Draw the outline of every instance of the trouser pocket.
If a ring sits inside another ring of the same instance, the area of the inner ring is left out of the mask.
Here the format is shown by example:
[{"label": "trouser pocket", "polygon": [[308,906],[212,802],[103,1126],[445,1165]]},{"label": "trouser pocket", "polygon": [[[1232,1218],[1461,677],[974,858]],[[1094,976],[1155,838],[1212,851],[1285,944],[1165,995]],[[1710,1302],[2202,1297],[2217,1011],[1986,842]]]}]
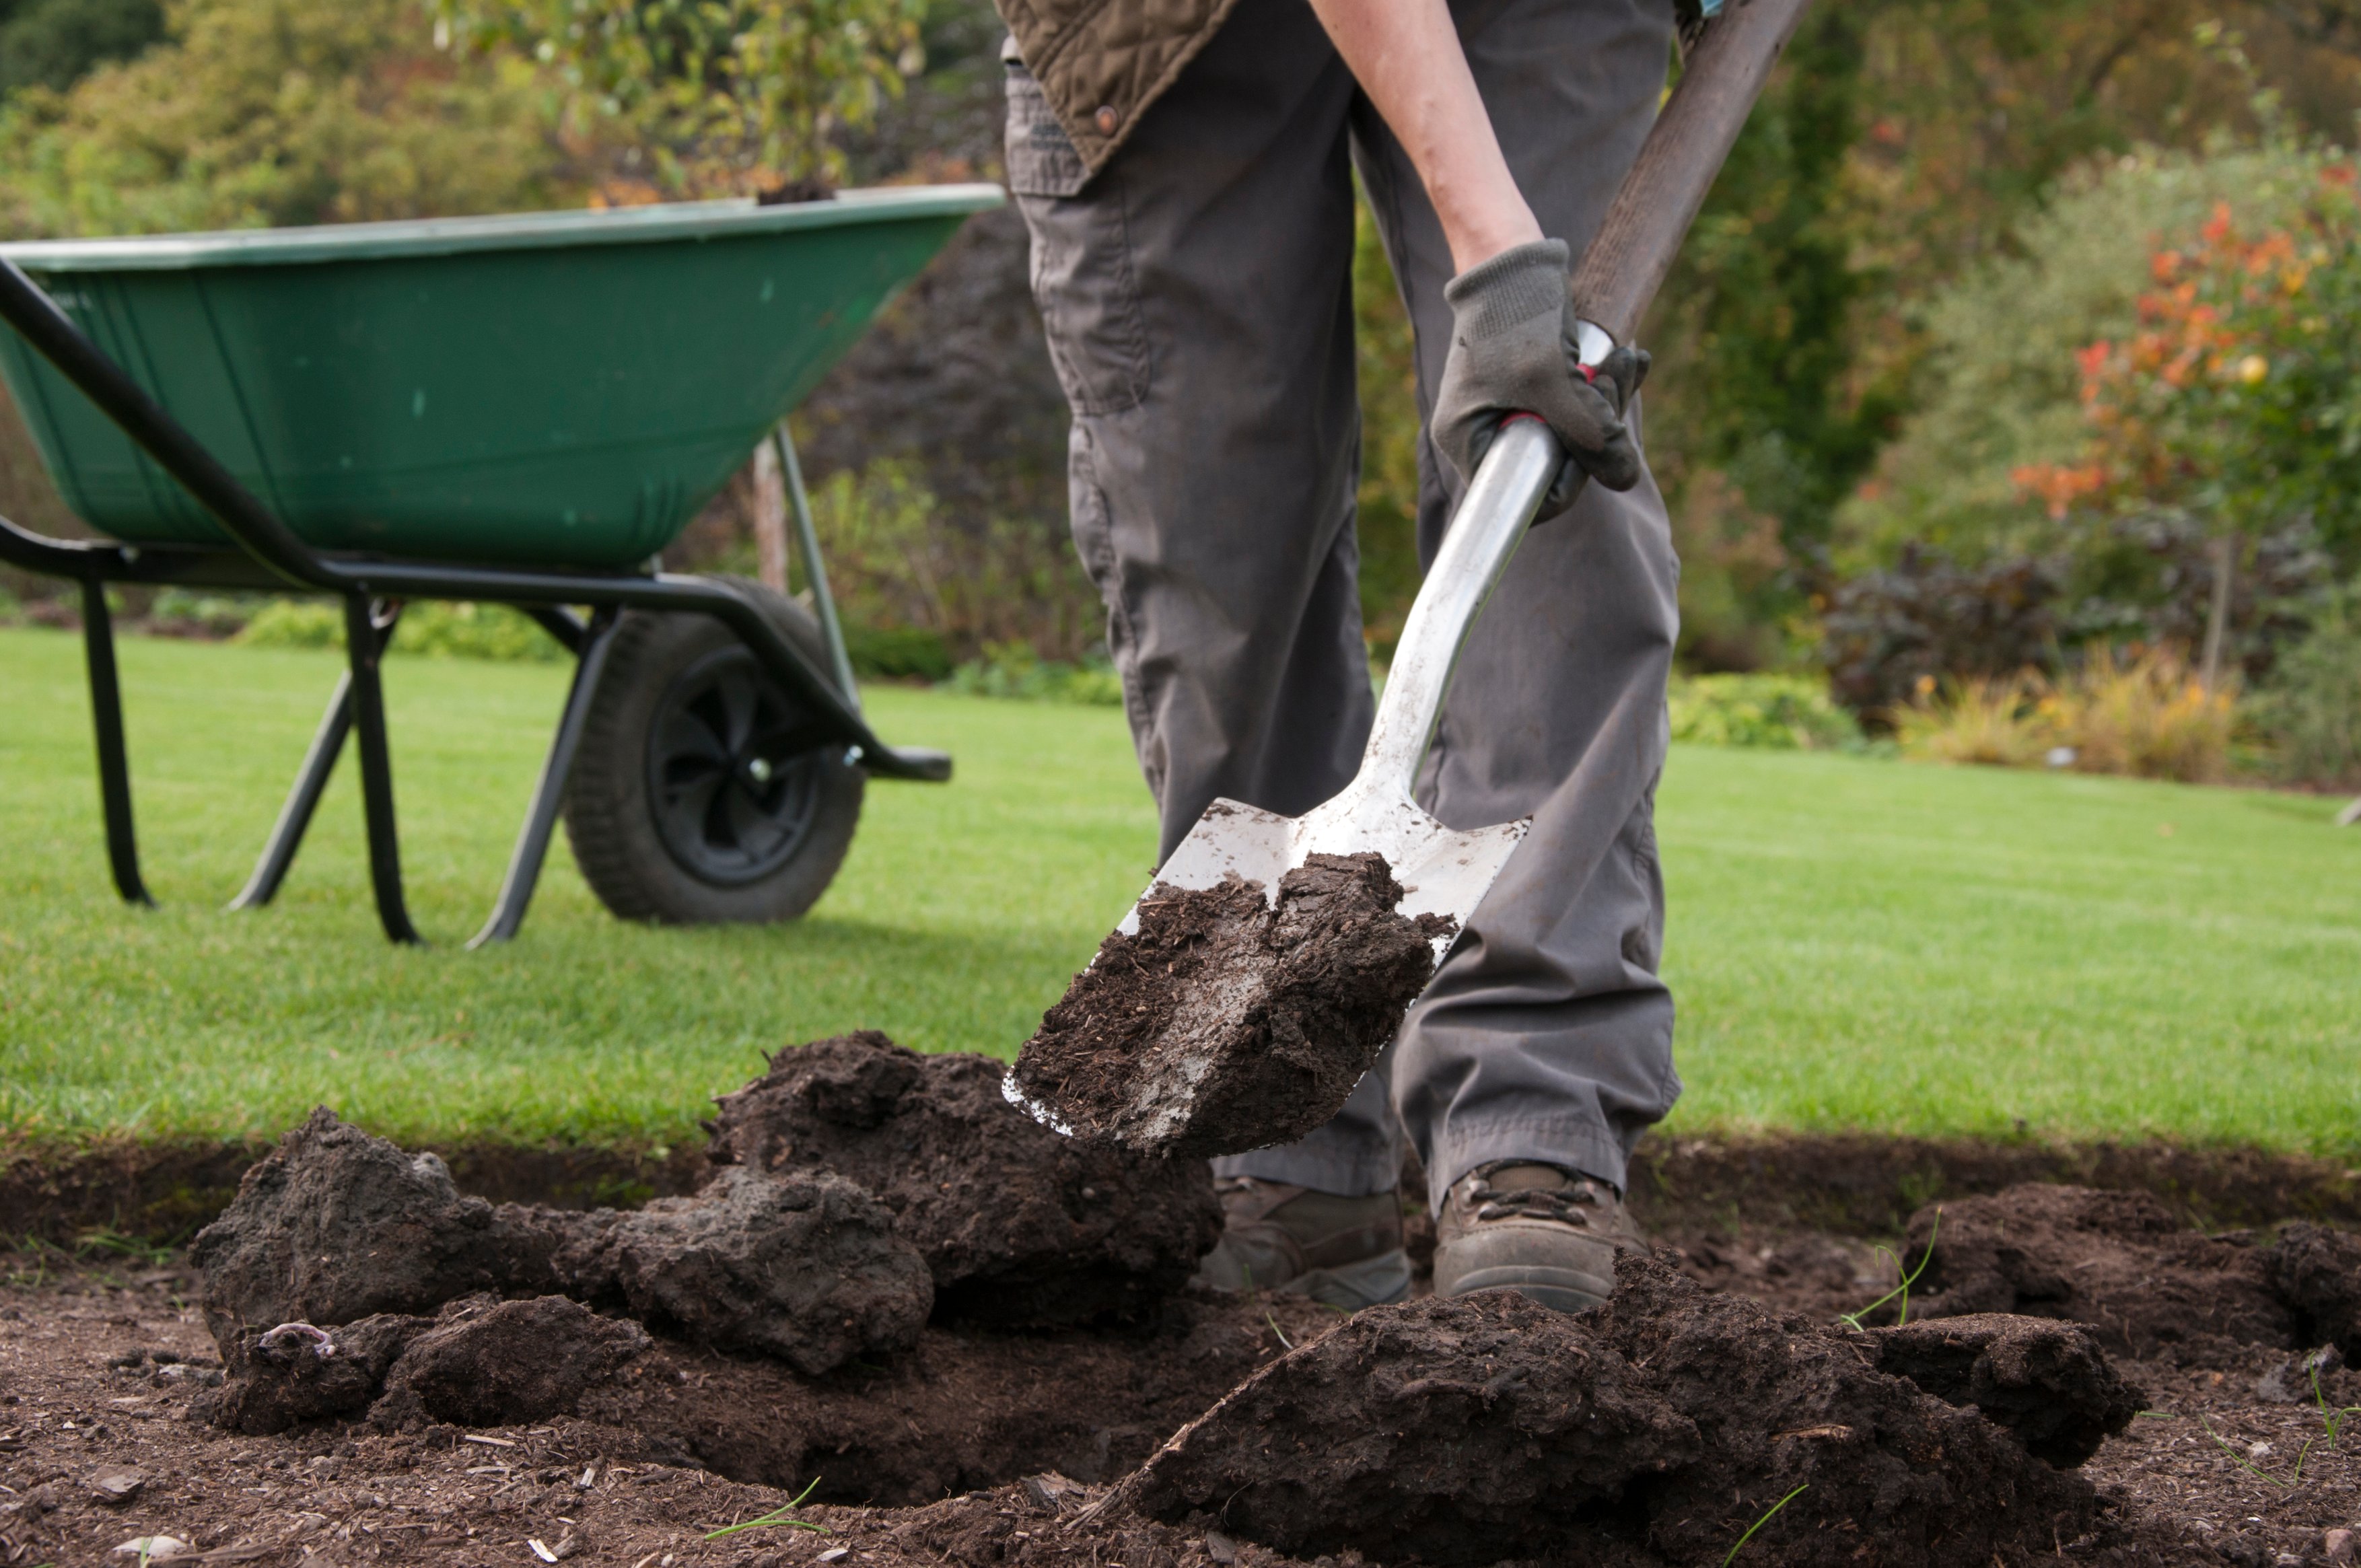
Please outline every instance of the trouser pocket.
[{"label": "trouser pocket", "polygon": [[1007,61],[1006,164],[1009,185],[1027,225],[1031,244],[1030,280],[1055,369],[1076,415],[1110,413],[1137,406],[1148,394],[1150,356],[1126,224],[1121,180],[1112,170],[1093,177],[1051,110],[1038,83],[1018,60]]}]

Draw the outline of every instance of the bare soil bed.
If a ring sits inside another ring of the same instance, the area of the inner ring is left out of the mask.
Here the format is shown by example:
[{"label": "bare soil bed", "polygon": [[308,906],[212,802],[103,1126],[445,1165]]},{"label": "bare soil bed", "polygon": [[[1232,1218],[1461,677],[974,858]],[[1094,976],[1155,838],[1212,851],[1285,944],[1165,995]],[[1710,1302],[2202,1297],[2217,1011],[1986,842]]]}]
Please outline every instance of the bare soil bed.
[{"label": "bare soil bed", "polygon": [[154,1562],[878,1568],[1347,1568],[1365,1563],[1617,1565],[1894,1563],[2327,1565],[2350,1562],[2361,1502],[2360,1375],[2361,1239],[2309,1222],[2207,1234],[2149,1193],[2026,1185],[1921,1207],[1894,1243],[1916,1277],[1909,1310],[1840,1321],[1894,1286],[1895,1266],[1867,1237],[1805,1225],[1659,1214],[1656,1257],[1627,1259],[1607,1307],[1569,1318],[1499,1292],[1340,1316],[1291,1297],[1214,1297],[1185,1283],[1172,1259],[1209,1241],[1196,1168],[1079,1149],[985,1095],[982,1069],[903,1053],[873,1036],[783,1053],[768,1076],[724,1102],[703,1188],[635,1212],[556,1210],[467,1197],[439,1162],[323,1117],[289,1135],[194,1251],[104,1266],[43,1248],[0,1260],[0,1564],[137,1563],[143,1539]]}]

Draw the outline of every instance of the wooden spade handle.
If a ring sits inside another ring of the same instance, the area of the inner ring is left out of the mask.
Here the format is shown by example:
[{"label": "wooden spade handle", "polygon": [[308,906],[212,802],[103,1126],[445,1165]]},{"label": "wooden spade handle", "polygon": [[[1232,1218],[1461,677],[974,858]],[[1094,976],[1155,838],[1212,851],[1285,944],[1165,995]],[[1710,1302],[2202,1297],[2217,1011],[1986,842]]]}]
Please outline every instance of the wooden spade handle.
[{"label": "wooden spade handle", "polygon": [[1728,0],[1720,16],[1709,24],[1620,189],[1600,230],[1581,258],[1573,277],[1572,292],[1577,313],[1602,327],[1619,343],[1630,343],[1778,58],[1794,32],[1808,0]]}]

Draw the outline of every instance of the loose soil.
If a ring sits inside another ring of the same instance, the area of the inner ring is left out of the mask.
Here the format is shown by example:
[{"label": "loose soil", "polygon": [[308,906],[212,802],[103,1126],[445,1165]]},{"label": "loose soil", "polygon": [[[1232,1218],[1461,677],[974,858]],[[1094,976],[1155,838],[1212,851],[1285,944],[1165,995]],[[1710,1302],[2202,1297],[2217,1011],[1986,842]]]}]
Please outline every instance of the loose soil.
[{"label": "loose soil", "polygon": [[[866,1351],[815,1375],[783,1355],[692,1341],[663,1310],[509,1286],[314,1329],[240,1321],[215,1345],[190,1265],[111,1271],[22,1252],[0,1295],[0,1563],[101,1563],[118,1542],[169,1534],[213,1562],[533,1563],[551,1558],[647,1568],[821,1563],[852,1568],[1201,1568],[1412,1563],[1717,1563],[1758,1519],[1740,1563],[2331,1564],[2361,1524],[2361,1425],[2329,1435],[2334,1410],[2361,1404],[2361,1376],[2311,1347],[2349,1336],[2361,1244],[2320,1225],[2203,1237],[2129,1195],[2035,1185],[1922,1212],[1910,1223],[1935,1242],[1905,1327],[1838,1323],[1894,1282],[1893,1266],[1857,1236],[1734,1223],[1660,1225],[1660,1259],[1627,1261],[1608,1308],[1564,1318],[1503,1294],[1378,1310],[1346,1320],[1301,1300],[1174,1293],[1085,1327],[1017,1330],[937,1315],[900,1351]],[[371,1306],[475,1280],[478,1238],[593,1219],[541,1210],[533,1225],[444,1190],[433,1164],[316,1119],[308,1130],[435,1219],[372,1271],[308,1264],[250,1212],[205,1254],[238,1300]],[[248,1184],[286,1196],[306,1175],[285,1161]],[[2174,1333],[2143,1294],[2143,1277],[2197,1327]],[[336,1190],[343,1214],[384,1217],[361,1186]],[[712,1535],[770,1515],[816,1482],[794,1520]],[[521,1251],[563,1277],[566,1236]],[[659,1209],[592,1223],[588,1234],[664,1222]],[[777,1173],[725,1165],[723,1188]],[[874,1065],[874,1043],[830,1059]]]},{"label": "loose soil", "polygon": [[[1422,1303],[1345,1321],[1301,1300],[1177,1297],[1155,1325],[1027,1332],[934,1325],[901,1357],[808,1380],[779,1363],[659,1340],[560,1414],[477,1427],[435,1420],[382,1431],[362,1416],[313,1421],[266,1438],[224,1431],[190,1415],[219,1374],[186,1266],[104,1270],[19,1253],[0,1302],[0,1563],[100,1563],[119,1541],[170,1534],[227,1563],[535,1564],[530,1540],[585,1563],[767,1568],[846,1549],[845,1568],[1267,1567],[1409,1561],[1394,1538],[1315,1494],[1302,1513],[1372,1539],[1285,1553],[1245,1537],[1256,1522],[1191,1508],[1164,1522],[1104,1499],[1170,1433],[1207,1413],[1174,1450],[1202,1464],[1216,1435],[1279,1384],[1400,1399],[1412,1342],[1439,1359],[1409,1400],[1427,1419],[1412,1436],[1439,1444],[1453,1413],[1488,1412],[1461,1432],[1502,1434],[1524,1414],[1550,1422],[1552,1389],[1581,1392],[1651,1433],[1654,1461],[1697,1451],[1746,1456],[1775,1476],[1664,1512],[1681,1464],[1574,1521],[1594,1552],[1538,1551],[1550,1563],[1718,1563],[1744,1528],[1806,1476],[1812,1484],[1746,1545],[1740,1563],[1942,1561],[1942,1552],[1855,1555],[1895,1493],[1857,1494],[1872,1475],[1978,1498],[2010,1482],[2058,1511],[2059,1539],[2001,1543],[2002,1563],[2329,1564],[2330,1531],[2361,1526],[2361,1431],[2331,1446],[2297,1357],[2279,1346],[2216,1344],[2213,1364],[2114,1361],[2114,1375],[2144,1393],[2141,1411],[2078,1471],[2052,1469],[1955,1404],[1962,1393],[2011,1419],[1997,1385],[2049,1379],[2055,1399],[2022,1399],[2014,1425],[2047,1403],[2109,1426],[2122,1405],[2063,1323],[2032,1323],[2031,1354],[1996,1354],[1989,1318],[1943,1319],[1858,1334],[1829,1327],[1828,1299],[1854,1308],[1883,1289],[1864,1247],[1846,1238],[1742,1233],[1680,1237],[1684,1280],[1660,1269],[1599,1315],[1556,1319],[1507,1297]],[[793,1517],[827,1533],[776,1525],[704,1541],[709,1531],[771,1514],[817,1477],[819,1489]],[[1780,1397],[1867,1420],[1853,1435],[1755,1407]],[[1532,1455],[1507,1448],[1475,1471],[1503,1490],[1532,1486]],[[1385,1381],[1338,1376],[1347,1347],[1390,1349]],[[2361,1404],[2361,1375],[2332,1368],[2320,1380],[2330,1407]],[[1448,1466],[1363,1466],[1364,1486],[1400,1486]],[[1514,1534],[1516,1510],[1474,1497],[1450,1506]],[[1434,1561],[1481,1561],[1429,1513]],[[1279,1420],[1269,1436],[1342,1456],[1346,1427],[1306,1446],[1301,1426]],[[1927,1433],[1977,1460],[1964,1476],[1928,1458]],[[1952,1378],[1940,1405],[1890,1375],[1904,1357],[1920,1387]],[[1697,1288],[1696,1275],[1735,1272],[1752,1295]],[[1631,1542],[1635,1519],[1664,1519],[1680,1533]],[[1805,1510],[1814,1497],[1861,1502],[1861,1515]],[[1588,1357],[1532,1353],[1546,1335]],[[1780,1312],[1769,1337],[1747,1327]]]},{"label": "loose soil", "polygon": [[1238,1153],[1298,1138],[1332,1117],[1398,1029],[1405,1011],[1433,972],[1433,929],[1394,910],[1403,894],[1380,855],[1317,855],[1281,876],[1273,905],[1261,885],[1236,878],[1202,891],[1159,884],[1139,903],[1137,932],[1112,934],[1020,1052],[1013,1075],[1016,1088],[1082,1137],[1148,1154],[1198,1157]]}]

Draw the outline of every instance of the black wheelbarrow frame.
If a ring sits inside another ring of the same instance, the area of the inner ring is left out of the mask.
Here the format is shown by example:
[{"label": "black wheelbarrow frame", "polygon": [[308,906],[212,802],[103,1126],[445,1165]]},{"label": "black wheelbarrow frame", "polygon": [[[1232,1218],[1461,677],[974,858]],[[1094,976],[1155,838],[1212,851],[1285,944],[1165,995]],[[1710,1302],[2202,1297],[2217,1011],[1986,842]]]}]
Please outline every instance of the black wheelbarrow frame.
[{"label": "black wheelbarrow frame", "polygon": [[133,905],[154,905],[140,873],[107,585],[128,583],[322,594],[343,601],[347,665],[250,879],[230,907],[254,909],[271,902],[291,864],[347,736],[357,732],[372,895],[384,934],[395,943],[421,943],[404,900],[380,663],[405,600],[503,602],[531,617],[576,657],[573,680],[491,914],[468,947],[510,939],[520,929],[536,885],[618,620],[625,609],[705,615],[725,625],[807,716],[785,740],[793,751],[840,743],[848,760],[873,777],[945,783],[951,759],[942,751],[886,746],[863,719],[785,428],[774,433],[791,481],[798,543],[835,670],[825,672],[790,641],[747,591],[729,579],[675,574],[524,569],[320,551],[309,546],[93,341],[15,263],[0,257],[0,316],[218,521],[231,546],[148,545],[48,538],[0,516],[0,562],[81,584],[84,643],[109,865],[118,894]]}]

